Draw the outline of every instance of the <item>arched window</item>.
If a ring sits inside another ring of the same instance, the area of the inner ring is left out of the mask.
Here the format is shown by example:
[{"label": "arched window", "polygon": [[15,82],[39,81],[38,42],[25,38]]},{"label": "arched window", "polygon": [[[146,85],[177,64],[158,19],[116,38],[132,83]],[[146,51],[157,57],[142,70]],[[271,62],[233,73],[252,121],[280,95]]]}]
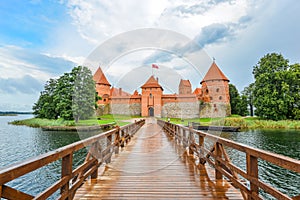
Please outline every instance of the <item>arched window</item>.
[{"label": "arched window", "polygon": [[210,93],[209,92],[207,88],[206,90],[206,94]]},{"label": "arched window", "polygon": [[219,96],[219,100],[222,100],[222,96]]},{"label": "arched window", "polygon": [[217,87],[216,92],[219,92],[219,88],[218,89]]}]

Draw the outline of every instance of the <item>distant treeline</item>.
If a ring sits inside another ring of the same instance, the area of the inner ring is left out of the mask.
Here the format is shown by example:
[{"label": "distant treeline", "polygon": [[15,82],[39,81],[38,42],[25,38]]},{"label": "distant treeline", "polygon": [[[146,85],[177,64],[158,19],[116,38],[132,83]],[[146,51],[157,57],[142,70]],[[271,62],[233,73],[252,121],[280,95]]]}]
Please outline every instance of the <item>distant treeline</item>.
[{"label": "distant treeline", "polygon": [[0,115],[11,115],[26,114],[32,114],[32,112],[25,112],[11,111],[0,111]]}]

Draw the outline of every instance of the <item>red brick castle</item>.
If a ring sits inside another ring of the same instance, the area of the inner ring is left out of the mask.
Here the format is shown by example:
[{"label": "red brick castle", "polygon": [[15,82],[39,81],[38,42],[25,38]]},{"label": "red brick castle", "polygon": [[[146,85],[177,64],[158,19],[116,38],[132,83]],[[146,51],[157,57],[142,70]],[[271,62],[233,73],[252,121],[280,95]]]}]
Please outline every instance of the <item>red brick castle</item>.
[{"label": "red brick castle", "polygon": [[98,94],[103,99],[98,101],[101,113],[132,115],[163,117],[186,118],[213,117],[220,117],[230,115],[229,80],[219,68],[215,62],[213,62],[200,84],[203,86],[192,91],[192,86],[189,80],[180,80],[178,90],[178,94],[163,94],[164,89],[159,83],[158,79],[152,76],[141,86],[141,95],[136,90],[131,94],[124,91],[120,88],[111,87],[111,85],[106,78],[100,67],[97,70],[93,78],[96,84],[96,90]]}]

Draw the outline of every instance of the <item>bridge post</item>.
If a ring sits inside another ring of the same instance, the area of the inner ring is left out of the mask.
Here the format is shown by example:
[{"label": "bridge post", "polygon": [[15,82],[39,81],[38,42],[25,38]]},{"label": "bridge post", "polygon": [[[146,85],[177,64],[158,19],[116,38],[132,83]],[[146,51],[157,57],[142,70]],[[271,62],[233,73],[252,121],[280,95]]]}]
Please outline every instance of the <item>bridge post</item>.
[{"label": "bridge post", "polygon": [[[258,158],[253,156],[248,153],[247,153],[246,157],[247,157],[246,161],[247,169],[247,174],[251,177],[256,179],[257,181],[258,179]],[[248,196],[248,199],[255,199],[251,197],[253,192],[256,197],[259,193],[259,189],[257,185],[251,182],[251,179],[250,182],[250,187],[251,195]]]},{"label": "bridge post", "polygon": [[72,153],[71,153],[62,158],[62,165],[61,174],[61,178],[63,178],[67,176],[69,176],[69,179],[67,183],[61,187],[61,191],[60,192],[62,196],[65,193],[67,196],[67,200],[71,199],[71,197],[69,195],[69,184],[72,172],[73,155]]},{"label": "bridge post", "polygon": [[119,153],[120,141],[120,127],[118,126],[117,125],[117,129],[115,133],[115,139],[114,146],[115,144],[114,150],[115,148],[115,154],[118,154]]},{"label": "bridge post", "polygon": [[182,144],[184,149],[187,147],[186,142],[186,130],[183,129],[182,136]]},{"label": "bridge post", "polygon": [[198,135],[199,137],[199,148],[200,146],[199,151],[199,164],[200,164],[204,165],[206,162],[207,161],[203,158],[205,157],[204,154],[204,137],[200,135]]},{"label": "bridge post", "polygon": [[[108,135],[110,136],[107,136],[107,145],[105,146],[110,147],[108,150],[107,150],[106,154],[111,154],[111,147],[109,146],[111,146],[112,142],[112,135]],[[111,155],[109,155],[109,156],[106,160],[105,162],[108,163],[112,162],[111,161]]]},{"label": "bridge post", "polygon": [[174,135],[175,143],[177,143],[178,137],[179,126],[176,126],[175,129]]},{"label": "bridge post", "polygon": [[181,140],[182,136],[181,138],[182,132],[183,129],[180,127],[177,134],[177,144],[181,145],[179,144],[181,144]]},{"label": "bridge post", "polygon": [[125,141],[124,134],[124,130],[121,130],[120,134],[121,138],[121,145],[120,145],[122,149],[125,145]]},{"label": "bridge post", "polygon": [[192,127],[189,127],[189,143],[188,141],[189,149],[189,155],[193,155],[194,153],[192,146],[192,144],[193,146],[195,142],[194,133],[192,131]]},{"label": "bridge post", "polygon": [[[215,176],[216,180],[220,180],[224,177],[222,177],[222,173],[218,170],[217,171],[217,167],[221,167],[221,163],[215,159],[215,167],[216,165],[215,169],[216,167],[215,172]],[[220,146],[221,144],[217,142],[216,142],[215,146],[216,158],[221,158],[222,154],[222,152]]]},{"label": "bridge post", "polygon": [[177,126],[174,124],[173,127],[173,134],[172,132],[173,135],[172,136],[174,137],[176,133]]}]

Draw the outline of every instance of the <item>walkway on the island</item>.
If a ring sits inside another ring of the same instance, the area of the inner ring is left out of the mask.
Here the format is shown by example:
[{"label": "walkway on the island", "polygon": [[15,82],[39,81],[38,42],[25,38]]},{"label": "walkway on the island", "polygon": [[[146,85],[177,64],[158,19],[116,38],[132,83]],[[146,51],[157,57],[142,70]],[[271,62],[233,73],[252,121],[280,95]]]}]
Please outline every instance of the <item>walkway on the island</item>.
[{"label": "walkway on the island", "polygon": [[198,169],[190,157],[168,137],[156,123],[155,119],[148,119],[146,124],[138,131],[128,146],[121,151],[117,156],[114,156],[112,162],[106,165],[104,171],[99,170],[99,175],[97,181],[86,181],[76,193],[75,199],[243,199],[241,193],[225,180],[221,181],[214,181],[214,175],[215,169],[208,167],[210,165],[202,166]]}]

